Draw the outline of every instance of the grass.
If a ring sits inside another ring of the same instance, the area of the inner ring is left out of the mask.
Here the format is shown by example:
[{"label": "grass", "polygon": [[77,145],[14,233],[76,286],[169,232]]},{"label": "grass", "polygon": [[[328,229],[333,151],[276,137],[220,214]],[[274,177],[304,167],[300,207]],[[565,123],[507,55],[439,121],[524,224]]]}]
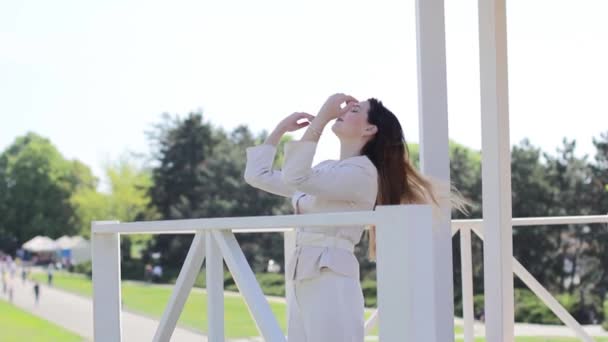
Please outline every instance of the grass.
[{"label": "grass", "polygon": [[[153,317],[159,318],[168,302],[172,288],[163,286],[151,285],[145,285],[141,283],[125,281],[122,285],[123,306],[130,311]],[[259,334],[242,297],[226,295],[224,301],[225,309],[225,325],[226,337],[231,338],[258,336]],[[196,290],[191,292],[180,318],[179,323],[183,326],[203,332],[207,331],[207,322],[206,318],[207,306],[206,293]],[[55,287],[89,297],[92,295],[92,283],[87,277],[76,274],[57,272],[54,278]],[[580,340],[575,338],[547,337],[517,337],[514,342],[575,342]],[[286,306],[283,302],[271,302],[270,306],[282,329],[286,331]],[[46,275],[42,273],[32,274],[32,278],[41,282],[46,283]],[[455,326],[455,334],[462,334],[464,329],[460,326]],[[597,342],[608,342],[608,338],[597,338]],[[477,338],[475,342],[486,341],[482,338]],[[371,333],[377,336],[377,328]],[[0,332],[3,325],[0,319]],[[458,342],[464,341],[461,339],[457,339]],[[368,312],[365,317],[370,317]]]},{"label": "grass", "polygon": [[[137,282],[124,281],[122,285],[122,296],[124,308],[150,317],[159,318],[168,302],[172,288],[163,286],[147,285]],[[258,331],[245,303],[241,296],[232,296],[226,295],[224,299],[225,325],[225,333],[228,338],[246,337],[259,335]],[[191,292],[179,320],[181,325],[204,333],[207,329],[206,311],[207,307],[207,298],[205,293],[196,290]],[[54,276],[54,286],[58,288],[88,297],[92,296],[92,284],[89,278],[82,275],[56,272]],[[284,332],[286,331],[286,307],[284,303],[271,301],[270,306]],[[31,278],[42,283],[46,283],[46,275],[42,273],[34,273]]]},{"label": "grass", "polygon": [[6,301],[0,299],[0,328],[1,340],[4,342],[18,342],[27,341],[46,342],[63,341],[67,342],[76,341],[84,341],[81,337],[51,323],[19,309]]},{"label": "grass", "polygon": [[[156,318],[160,318],[169,300],[172,288],[163,286],[147,285],[128,281],[122,283],[122,296],[124,308],[137,313]],[[225,314],[225,326],[226,336],[230,338],[254,336],[259,335],[258,331],[245,303],[241,296],[225,296],[224,300]],[[197,291],[192,291],[189,296],[179,320],[180,325],[203,332],[207,331],[207,321],[206,317],[207,303],[205,292]],[[88,297],[92,296],[92,285],[90,280],[83,276],[65,273],[56,272],[54,278],[54,286],[58,288]],[[284,303],[270,302],[271,309],[277,318],[281,327],[285,329],[286,307]],[[32,279],[45,283],[47,275],[40,273],[32,274]]]}]

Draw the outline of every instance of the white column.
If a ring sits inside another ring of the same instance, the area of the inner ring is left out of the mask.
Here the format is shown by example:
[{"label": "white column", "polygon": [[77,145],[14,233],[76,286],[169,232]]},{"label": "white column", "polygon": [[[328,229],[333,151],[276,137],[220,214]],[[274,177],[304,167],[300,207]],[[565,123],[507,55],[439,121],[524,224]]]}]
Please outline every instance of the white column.
[{"label": "white column", "polygon": [[[93,294],[93,311],[94,339],[97,341],[105,341],[120,342],[122,338],[121,313],[121,297],[120,238],[118,233],[95,233],[92,228],[92,272]],[[99,221],[92,222],[92,226],[113,223],[117,223],[117,221]]]},{"label": "white column", "polygon": [[446,335],[448,327],[439,320],[439,313],[436,309],[436,292],[432,284],[436,283],[436,274],[433,250],[434,241],[432,231],[432,215],[430,206],[414,205],[395,205],[391,206],[380,206],[376,208],[379,218],[377,225],[377,266],[379,319],[379,341],[434,342],[447,342],[439,337]]},{"label": "white column", "polygon": [[206,232],[206,287],[208,299],[208,337],[209,341],[220,342],[224,341],[224,295],[223,258],[220,250],[210,231]]},{"label": "white column", "polygon": [[[421,171],[426,174],[449,184],[450,178],[447,96],[445,30],[444,11],[444,0],[416,0],[417,33],[419,126],[420,138],[420,159]],[[443,213],[446,222],[438,226],[434,233],[435,246],[434,255],[436,276],[437,280],[434,285],[437,301],[435,305],[441,325],[448,328],[441,330],[440,341],[454,341],[454,333],[452,238],[450,223],[450,208],[446,208]]]},{"label": "white column", "polygon": [[514,317],[512,259],[512,225],[510,148],[509,133],[507,51],[506,12],[505,0],[479,0],[479,31],[482,143],[482,188],[484,251],[484,274],[486,337],[488,342],[513,341]]},{"label": "white column", "polygon": [[464,321],[464,342],[474,342],[474,300],[473,281],[472,258],[471,232],[469,227],[462,227],[460,230],[460,242],[461,264],[462,294],[463,319]]},{"label": "white column", "polygon": [[[284,266],[285,282],[286,298],[290,298],[293,294],[292,293],[293,280],[288,278],[286,270],[287,266],[291,259],[292,255],[295,250],[296,246],[296,230],[291,230],[283,233],[284,239]],[[289,322],[289,307],[286,311],[286,322]]]}]

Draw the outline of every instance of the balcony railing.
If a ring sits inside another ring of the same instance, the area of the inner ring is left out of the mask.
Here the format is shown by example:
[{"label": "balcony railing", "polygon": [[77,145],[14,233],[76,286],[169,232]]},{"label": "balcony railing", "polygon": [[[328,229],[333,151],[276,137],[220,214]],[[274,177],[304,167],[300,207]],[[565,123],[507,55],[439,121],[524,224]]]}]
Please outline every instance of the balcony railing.
[{"label": "balcony railing", "polygon": [[[94,319],[96,341],[121,341],[120,278],[120,257],[119,234],[168,234],[195,233],[194,238],[167,307],[164,312],[153,341],[169,341],[183,307],[205,258],[208,302],[208,337],[210,341],[224,341],[223,282],[223,262],[224,260],[246,302],[261,335],[268,341],[282,341],[286,340],[235,238],[234,233],[260,233],[275,232],[284,234],[286,265],[295,247],[295,229],[285,227],[308,226],[351,226],[375,224],[377,228],[377,254],[378,307],[382,309],[382,323],[379,319],[379,310],[375,310],[365,324],[366,335],[378,325],[380,340],[437,341],[434,332],[442,328],[431,304],[434,300],[433,285],[433,243],[431,231],[431,215],[429,206],[380,206],[375,211],[295,215],[197,219],[123,223],[106,221],[92,223],[93,253]],[[452,220],[452,235],[460,231],[464,342],[474,342],[473,285],[471,232],[483,240],[482,219],[469,220]],[[513,271],[550,310],[583,341],[590,342],[594,341],[558,301],[514,258]],[[608,223],[608,215],[584,216],[517,218],[511,220],[514,227],[554,226],[558,225]],[[288,297],[290,286],[286,286]]]},{"label": "balcony railing", "polygon": [[[471,231],[483,240],[482,219],[476,220],[452,220],[452,233],[460,232],[462,292],[464,327],[464,342],[474,342],[473,289],[473,273],[472,268]],[[594,340],[557,300],[533,277],[519,261],[513,258],[513,272],[546,306],[567,326],[574,332],[577,337],[586,342],[593,342]],[[608,223],[608,215],[599,215],[595,216],[573,216],[551,217],[518,218],[512,219],[512,226],[533,228],[535,226],[553,226],[574,224],[578,225],[600,223]]]},{"label": "balcony railing", "polygon": [[122,223],[105,221],[92,223],[94,312],[94,333],[96,341],[121,341],[120,234],[161,234],[194,233],[194,238],[154,337],[154,341],[169,341],[187,298],[205,258],[208,302],[208,336],[210,341],[224,341],[223,286],[223,259],[231,273],[245,301],[261,335],[267,341],[286,341],[286,337],[280,328],[233,233],[243,232],[256,233],[274,231],[284,231],[287,257],[295,244],[295,231],[283,227],[312,226],[358,226],[375,224],[377,228],[377,270],[378,304],[382,309],[382,319],[379,323],[375,315],[367,324],[378,323],[380,339],[384,341],[397,341],[401,340],[439,342],[435,333],[447,328],[440,326],[434,306],[435,296],[433,284],[434,270],[431,207],[422,205],[378,206],[375,211],[365,211],[298,215],[196,219]]}]

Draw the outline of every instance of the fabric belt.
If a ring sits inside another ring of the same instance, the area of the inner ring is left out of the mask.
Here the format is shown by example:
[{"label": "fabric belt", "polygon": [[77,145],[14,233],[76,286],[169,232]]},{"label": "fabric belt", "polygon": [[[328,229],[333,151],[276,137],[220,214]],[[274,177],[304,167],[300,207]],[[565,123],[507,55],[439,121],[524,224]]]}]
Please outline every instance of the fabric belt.
[{"label": "fabric belt", "polygon": [[296,246],[306,246],[329,247],[334,247],[344,249],[354,253],[354,245],[352,241],[347,239],[334,236],[330,236],[322,233],[302,232],[298,232],[297,237]]}]

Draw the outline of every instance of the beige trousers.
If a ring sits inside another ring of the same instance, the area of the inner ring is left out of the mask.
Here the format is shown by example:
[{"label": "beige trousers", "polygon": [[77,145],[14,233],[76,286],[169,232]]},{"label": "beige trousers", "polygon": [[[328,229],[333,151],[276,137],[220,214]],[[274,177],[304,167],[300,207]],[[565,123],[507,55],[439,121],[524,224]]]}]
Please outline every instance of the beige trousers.
[{"label": "beige trousers", "polygon": [[287,332],[288,336],[288,342],[364,342],[364,299],[359,280],[341,275],[324,266],[321,270],[320,276],[310,279],[296,280],[292,281],[292,291],[288,299],[289,319]]}]

